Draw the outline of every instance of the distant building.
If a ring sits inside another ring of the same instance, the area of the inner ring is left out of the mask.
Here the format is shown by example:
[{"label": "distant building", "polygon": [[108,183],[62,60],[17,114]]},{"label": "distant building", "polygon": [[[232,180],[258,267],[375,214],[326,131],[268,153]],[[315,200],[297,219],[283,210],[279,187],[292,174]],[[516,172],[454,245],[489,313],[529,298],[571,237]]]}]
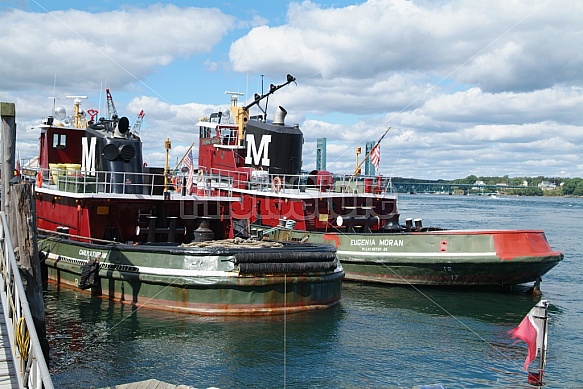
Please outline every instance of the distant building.
[{"label": "distant building", "polygon": [[316,162],[316,170],[326,170],[326,145],[327,141],[326,138],[318,138],[317,141]]},{"label": "distant building", "polygon": [[472,187],[472,190],[479,190],[483,188],[480,188],[486,185],[483,181],[482,181],[477,181],[474,183],[474,187]]},{"label": "distant building", "polygon": [[552,190],[556,189],[557,185],[554,183],[547,181],[542,181],[542,182],[538,184],[538,186],[541,190],[545,191],[546,190]]}]

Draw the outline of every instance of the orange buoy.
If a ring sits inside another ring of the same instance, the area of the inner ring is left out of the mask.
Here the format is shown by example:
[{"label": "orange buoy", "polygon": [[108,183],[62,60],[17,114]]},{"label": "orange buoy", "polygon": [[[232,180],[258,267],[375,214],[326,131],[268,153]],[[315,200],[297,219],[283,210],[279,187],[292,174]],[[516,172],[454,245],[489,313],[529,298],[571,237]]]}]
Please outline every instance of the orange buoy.
[{"label": "orange buoy", "polygon": [[37,173],[36,182],[36,186],[38,187],[42,187],[43,181],[43,176],[42,171],[38,171]]},{"label": "orange buoy", "polygon": [[282,185],[282,184],[281,180],[279,176],[276,176],[273,180],[272,185],[272,189],[275,193],[279,193],[281,189]]}]

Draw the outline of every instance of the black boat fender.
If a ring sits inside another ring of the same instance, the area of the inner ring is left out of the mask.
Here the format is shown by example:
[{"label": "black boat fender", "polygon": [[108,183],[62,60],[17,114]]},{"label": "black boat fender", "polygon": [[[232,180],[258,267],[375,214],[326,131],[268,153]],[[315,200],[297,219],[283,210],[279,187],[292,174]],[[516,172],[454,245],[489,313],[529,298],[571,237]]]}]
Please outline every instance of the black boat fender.
[{"label": "black boat fender", "polygon": [[540,289],[540,283],[542,282],[542,278],[539,276],[537,276],[536,281],[535,279],[534,285],[527,290],[526,293],[527,294],[535,296],[540,296],[543,294],[542,293]]},{"label": "black boat fender", "polygon": [[81,267],[82,272],[81,276],[81,280],[79,284],[79,288],[83,290],[88,289],[94,286],[98,285],[99,279],[99,264],[96,260],[92,259],[85,264]]},{"label": "black boat fender", "polygon": [[235,254],[235,264],[248,263],[298,263],[321,262],[333,262],[336,258],[336,252],[332,250],[319,252],[302,251],[280,251],[276,252],[272,251],[266,252],[259,252],[250,250],[250,251],[241,252]]},{"label": "black boat fender", "polygon": [[334,262],[297,262],[295,263],[241,263],[239,266],[239,272],[244,275],[257,274],[300,274],[308,272],[332,272],[338,265]]},{"label": "black boat fender", "polygon": [[246,251],[235,254],[235,258],[234,263],[239,265],[239,270],[241,274],[287,274],[309,272],[331,272],[338,266],[336,254],[335,250],[319,251],[311,251],[280,250],[276,251],[259,252],[255,251]]}]

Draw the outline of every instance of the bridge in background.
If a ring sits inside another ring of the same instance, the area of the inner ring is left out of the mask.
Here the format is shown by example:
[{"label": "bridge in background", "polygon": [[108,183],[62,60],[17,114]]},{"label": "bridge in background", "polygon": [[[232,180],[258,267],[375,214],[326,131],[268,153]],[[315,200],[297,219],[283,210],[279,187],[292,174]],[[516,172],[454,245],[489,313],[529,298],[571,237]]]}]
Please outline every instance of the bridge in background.
[{"label": "bridge in background", "polygon": [[382,177],[382,182],[379,181],[379,177],[359,175],[353,176],[346,174],[344,175],[335,175],[334,179],[337,190],[344,190],[350,188],[349,190],[366,191],[372,192],[380,190],[401,193],[423,193],[450,194],[462,192],[465,194],[495,194],[511,190],[520,191],[519,193],[539,189],[538,186],[510,185],[506,185],[500,184],[496,185],[480,184],[461,184],[449,182],[422,182],[400,181],[385,177]]},{"label": "bridge in background", "polygon": [[394,191],[401,193],[433,193],[448,194],[453,193],[454,189],[461,190],[465,193],[479,193],[488,194],[510,189],[525,190],[529,188],[528,186],[496,185],[457,184],[440,182],[415,182],[417,183],[392,181],[391,184]]}]

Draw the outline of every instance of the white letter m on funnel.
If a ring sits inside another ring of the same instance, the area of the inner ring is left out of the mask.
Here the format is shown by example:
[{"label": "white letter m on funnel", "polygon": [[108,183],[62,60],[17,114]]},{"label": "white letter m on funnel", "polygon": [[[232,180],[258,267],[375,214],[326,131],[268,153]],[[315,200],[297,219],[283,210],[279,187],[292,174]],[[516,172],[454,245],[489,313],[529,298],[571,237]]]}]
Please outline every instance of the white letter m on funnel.
[{"label": "white letter m on funnel", "polygon": [[96,166],[95,160],[96,142],[97,138],[93,137],[89,139],[91,143],[88,147],[87,137],[82,137],[82,156],[81,171],[88,175],[95,176],[95,164]]},{"label": "white letter m on funnel", "polygon": [[258,149],[256,146],[254,134],[246,134],[247,146],[247,154],[245,160],[245,164],[266,166],[270,166],[270,160],[268,154],[269,144],[271,141],[271,135],[266,135],[262,136]]}]

